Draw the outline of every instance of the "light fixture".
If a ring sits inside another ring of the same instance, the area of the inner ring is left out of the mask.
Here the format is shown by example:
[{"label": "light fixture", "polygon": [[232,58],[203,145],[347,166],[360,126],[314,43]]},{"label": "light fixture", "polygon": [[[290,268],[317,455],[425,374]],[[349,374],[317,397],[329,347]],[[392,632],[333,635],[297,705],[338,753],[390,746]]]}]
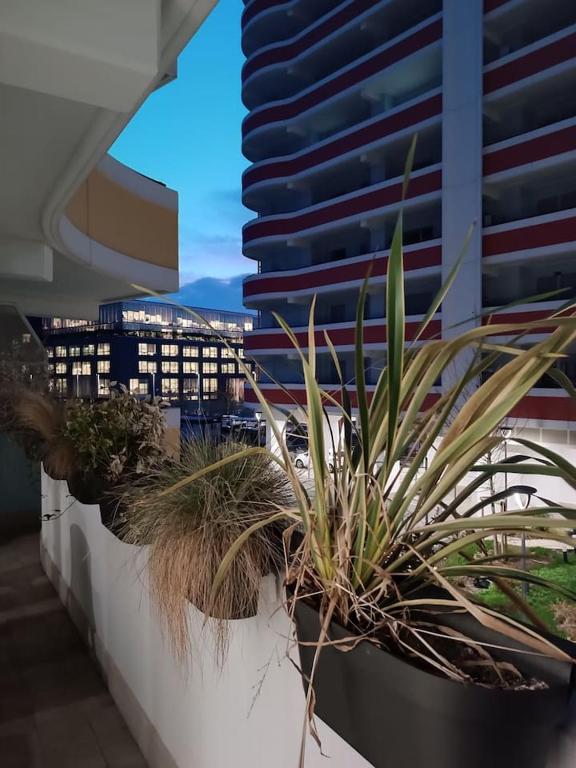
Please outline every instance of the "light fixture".
[{"label": "light fixture", "polygon": [[511,438],[512,434],[512,430],[511,428],[506,426],[499,427],[499,431],[500,435],[504,440],[507,440]]}]

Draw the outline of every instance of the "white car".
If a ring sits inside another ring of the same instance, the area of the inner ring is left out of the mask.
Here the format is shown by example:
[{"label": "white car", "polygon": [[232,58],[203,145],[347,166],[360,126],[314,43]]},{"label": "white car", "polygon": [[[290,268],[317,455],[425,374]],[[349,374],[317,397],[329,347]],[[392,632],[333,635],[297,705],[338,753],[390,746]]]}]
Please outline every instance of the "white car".
[{"label": "white car", "polygon": [[[297,469],[307,469],[311,466],[309,452],[307,451],[297,452],[294,458],[294,464]],[[331,472],[333,471],[333,451],[330,449],[328,453],[327,463],[328,467]]]}]

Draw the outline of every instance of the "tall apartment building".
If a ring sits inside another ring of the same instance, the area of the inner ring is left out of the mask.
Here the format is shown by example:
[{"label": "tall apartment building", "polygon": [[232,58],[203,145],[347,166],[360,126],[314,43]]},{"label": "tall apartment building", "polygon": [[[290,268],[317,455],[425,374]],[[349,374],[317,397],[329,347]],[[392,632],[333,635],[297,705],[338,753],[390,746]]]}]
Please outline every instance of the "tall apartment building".
[{"label": "tall apartment building", "polygon": [[[245,348],[272,376],[262,381],[271,402],[285,407],[303,400],[302,376],[288,339],[272,318],[273,309],[283,315],[306,347],[305,326],[312,297],[318,295],[317,333],[319,381],[327,386],[338,383],[323,334],[325,329],[336,346],[346,377],[353,380],[354,319],[359,288],[371,267],[365,338],[369,384],[373,387],[385,356],[385,277],[388,251],[400,204],[403,167],[412,136],[418,134],[415,166],[404,208],[407,334],[413,332],[460,251],[470,225],[475,223],[474,234],[456,284],[429,331],[446,334],[480,322],[481,313],[491,308],[508,320],[540,317],[576,293],[576,3],[569,0],[294,0],[247,0],[243,17],[243,100],[250,111],[242,126],[244,155],[252,162],[243,177],[243,202],[258,215],[244,227],[244,255],[258,263],[258,272],[244,281],[245,305],[260,312],[260,326],[246,337]],[[576,445],[576,404],[545,379],[514,411],[514,424],[541,440]],[[566,287],[560,300],[523,304],[525,298]],[[570,359],[561,363],[574,381],[576,364]],[[496,309],[515,301],[514,309]],[[289,396],[272,380],[285,384]]]},{"label": "tall apartment building", "polygon": [[112,383],[120,383],[137,395],[153,395],[189,411],[225,409],[232,403],[243,402],[245,378],[232,352],[220,338],[225,337],[229,346],[242,358],[243,354],[243,334],[252,328],[254,318],[251,314],[195,308],[212,325],[213,331],[183,309],[167,303],[139,301],[124,301],[101,305],[98,321],[69,320],[60,318],[43,318],[42,333],[47,351],[51,383],[54,390],[63,396],[96,398],[108,396]]}]

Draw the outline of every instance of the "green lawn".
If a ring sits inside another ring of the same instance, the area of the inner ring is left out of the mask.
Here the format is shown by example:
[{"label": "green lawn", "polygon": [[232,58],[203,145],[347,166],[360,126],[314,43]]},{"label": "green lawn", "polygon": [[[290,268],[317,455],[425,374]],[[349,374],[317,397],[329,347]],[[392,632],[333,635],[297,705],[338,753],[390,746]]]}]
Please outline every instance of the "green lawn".
[{"label": "green lawn", "polygon": [[[528,558],[543,561],[542,564],[531,564],[529,568],[530,572],[576,592],[576,555],[570,551],[568,564],[564,562],[561,552],[542,548],[528,548]],[[566,599],[551,590],[536,586],[530,585],[528,596],[528,602],[551,632],[563,636],[556,623],[552,609],[553,604]],[[499,589],[496,585],[492,584],[489,588],[484,590],[477,590],[475,594],[483,603],[492,608],[520,618],[506,596]],[[466,562],[465,558],[459,555],[453,558],[449,558],[449,564],[454,565]],[[517,584],[516,589],[521,595],[521,586]],[[474,548],[466,554],[473,556]]]}]

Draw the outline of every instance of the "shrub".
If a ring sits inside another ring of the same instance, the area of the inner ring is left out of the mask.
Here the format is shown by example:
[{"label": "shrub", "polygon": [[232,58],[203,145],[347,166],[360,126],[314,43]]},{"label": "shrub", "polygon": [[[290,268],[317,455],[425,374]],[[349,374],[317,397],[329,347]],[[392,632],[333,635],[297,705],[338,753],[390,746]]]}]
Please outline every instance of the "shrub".
[{"label": "shrub", "polygon": [[219,462],[239,454],[243,447],[232,442],[216,443],[204,439],[186,443],[179,459],[170,459],[150,470],[146,478],[125,488],[122,500],[128,512],[122,533],[124,540],[134,544],[150,544],[149,567],[152,595],[164,621],[176,656],[183,661],[190,650],[187,600],[218,621],[213,622],[219,658],[223,658],[227,642],[227,626],[223,620],[247,617],[255,613],[262,576],[279,567],[282,559],[280,533],[277,526],[261,527],[242,549],[226,576],[215,602],[210,605],[210,595],[215,575],[224,555],[236,539],[252,525],[264,521],[273,513],[290,505],[292,500],[288,478],[268,456],[249,451],[238,460],[222,465],[217,473],[198,477],[191,483],[186,479]]}]

